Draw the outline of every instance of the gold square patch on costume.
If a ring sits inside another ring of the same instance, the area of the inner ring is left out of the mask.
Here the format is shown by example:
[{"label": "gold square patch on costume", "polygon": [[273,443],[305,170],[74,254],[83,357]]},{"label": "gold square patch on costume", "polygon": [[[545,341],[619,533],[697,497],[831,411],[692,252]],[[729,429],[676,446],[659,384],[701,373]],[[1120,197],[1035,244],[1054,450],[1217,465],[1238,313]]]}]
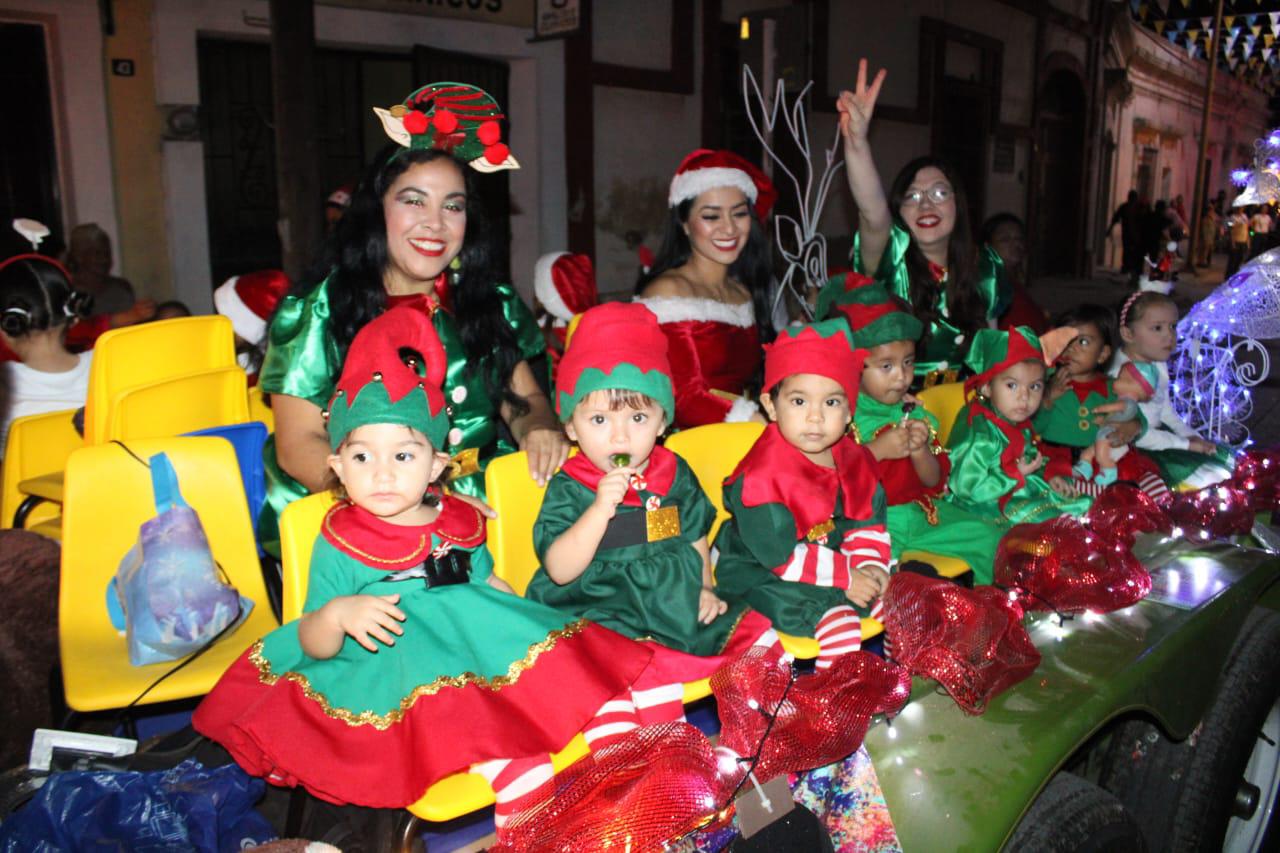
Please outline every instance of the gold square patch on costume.
[{"label": "gold square patch on costume", "polygon": [[806,535],[806,539],[810,542],[818,542],[824,538],[835,529],[834,520],[830,518],[813,526]]},{"label": "gold square patch on costume", "polygon": [[645,516],[647,541],[652,543],[679,536],[681,532],[681,527],[678,506],[669,506],[647,511]]}]

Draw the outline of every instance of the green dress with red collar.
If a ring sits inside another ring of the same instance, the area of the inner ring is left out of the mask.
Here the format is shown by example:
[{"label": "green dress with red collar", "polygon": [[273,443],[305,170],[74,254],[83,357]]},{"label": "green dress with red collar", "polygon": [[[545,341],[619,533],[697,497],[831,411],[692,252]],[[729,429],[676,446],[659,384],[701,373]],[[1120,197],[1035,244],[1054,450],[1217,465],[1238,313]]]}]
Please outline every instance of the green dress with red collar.
[{"label": "green dress with red collar", "polygon": [[280,785],[302,785],[322,800],[397,809],[417,801],[435,781],[480,761],[536,755],[563,748],[603,704],[630,686],[651,661],[650,651],[608,630],[489,586],[492,560],[484,545],[485,519],[470,505],[445,497],[436,521],[424,526],[395,526],[344,500],[328,512],[314,548],[304,612],[314,611],[339,595],[399,595],[403,634],[371,653],[348,635],[336,656],[319,661],[303,653],[296,619],[258,640],[225,673],[193,715],[194,728],[223,745],[244,769]]},{"label": "green dress with red collar", "polygon": [[1087,497],[1065,498],[1053,491],[1045,477],[1038,471],[1023,476],[1018,470],[1018,462],[1032,459],[1040,449],[1029,421],[1014,425],[975,397],[959,412],[949,440],[952,469],[949,478],[950,500],[958,506],[994,523],[1009,525],[1017,523],[1042,521],[1063,515],[1080,516],[1089,510],[1092,499]]},{"label": "green dress with red collar", "polygon": [[[611,628],[625,636],[655,641],[666,647],[700,658],[728,654],[730,640],[747,611],[745,604],[734,606],[707,626],[698,621],[704,561],[694,545],[708,534],[716,512],[689,466],[677,454],[656,445],[639,480],[634,478],[593,560],[577,578],[561,586],[551,579],[544,568],[538,568],[526,592],[528,598]],[[533,532],[535,551],[542,562],[552,544],[578,521],[595,500],[597,483],[605,475],[581,453],[569,459],[550,482]],[[681,674],[682,681],[708,673]]]},{"label": "green dress with red collar", "polygon": [[881,433],[901,423],[904,417],[925,421],[930,429],[929,445],[940,466],[940,482],[930,489],[921,482],[910,459],[878,460],[880,478],[887,495],[887,523],[895,560],[906,550],[922,550],[963,560],[972,570],[975,584],[991,584],[994,555],[1005,528],[944,499],[951,467],[950,456],[937,438],[938,420],[918,404],[907,416],[902,403],[886,404],[860,392],[854,418],[855,438],[861,443],[868,443]]},{"label": "green dress with red collar", "polygon": [[[1099,427],[1094,421],[1093,410],[1098,406],[1115,402],[1119,399],[1112,390],[1107,377],[1101,375],[1091,382],[1069,381],[1068,391],[1050,405],[1045,402],[1032,418],[1032,424],[1041,438],[1050,444],[1076,448],[1088,447],[1094,443]],[[1138,415],[1143,432],[1147,424],[1140,410]]]},{"label": "green dress with red collar", "polygon": [[872,615],[872,608],[859,608],[847,599],[840,577],[842,549],[865,555],[852,558],[855,563],[872,562],[887,570],[891,557],[885,523],[885,497],[871,452],[844,436],[833,448],[834,469],[816,464],[785,440],[775,423],[768,426],[724,485],[725,508],[732,514],[716,535],[716,589],[726,600],[743,601],[769,618],[778,630],[800,636],[812,636],[820,619],[833,607],[848,604],[862,616]]}]

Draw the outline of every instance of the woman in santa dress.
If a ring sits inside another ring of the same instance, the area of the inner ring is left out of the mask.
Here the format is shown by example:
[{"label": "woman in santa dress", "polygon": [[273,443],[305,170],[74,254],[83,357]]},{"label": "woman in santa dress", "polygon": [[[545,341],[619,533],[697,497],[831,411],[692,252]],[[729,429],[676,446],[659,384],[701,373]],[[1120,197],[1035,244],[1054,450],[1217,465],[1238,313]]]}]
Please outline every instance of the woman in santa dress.
[{"label": "woman in santa dress", "polygon": [[651,270],[639,280],[636,300],[654,312],[668,341],[676,404],[675,426],[682,428],[724,421],[763,420],[755,403],[743,393],[760,368],[762,344],[774,338],[767,298],[770,279],[767,242],[761,226],[777,195],[770,181],[757,167],[730,151],[699,149],[684,159],[673,178],[669,195],[670,214],[664,241]]}]

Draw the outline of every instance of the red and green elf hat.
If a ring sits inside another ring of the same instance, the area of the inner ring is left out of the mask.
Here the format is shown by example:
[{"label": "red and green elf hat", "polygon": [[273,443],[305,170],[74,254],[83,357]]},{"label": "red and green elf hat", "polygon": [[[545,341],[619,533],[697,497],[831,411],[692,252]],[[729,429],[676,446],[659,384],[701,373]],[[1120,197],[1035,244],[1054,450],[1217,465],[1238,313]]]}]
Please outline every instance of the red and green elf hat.
[{"label": "red and green elf hat", "polygon": [[764,388],[770,392],[787,377],[798,374],[813,374],[830,378],[842,386],[852,407],[857,398],[863,366],[867,350],[853,347],[847,323],[843,319],[833,318],[806,325],[788,327],[780,332],[774,343],[765,346],[765,365]]},{"label": "red and green elf hat", "polygon": [[[369,424],[394,424],[407,426],[422,432],[437,450],[446,445],[450,424],[441,386],[445,377],[447,362],[445,351],[429,319],[420,311],[407,307],[391,308],[364,326],[353,340],[327,413],[327,424],[331,446],[336,450],[354,428]],[[422,355],[421,364],[414,358],[407,365],[399,353],[403,347]]]},{"label": "red and green elf hat", "polygon": [[1023,361],[1038,361],[1043,363],[1043,353],[1039,339],[1033,330],[1025,326],[1019,326],[1012,330],[980,329],[974,335],[965,363],[976,374],[965,381],[964,386],[966,397],[972,396],[979,387],[988,382],[1001,372]]},{"label": "red and green elf hat", "polygon": [[501,138],[501,122],[505,117],[496,101],[487,93],[473,85],[439,81],[414,90],[402,103],[387,110],[375,107],[374,111],[381,120],[385,131],[392,140],[409,149],[436,149],[448,152],[478,171],[489,172],[521,168]]},{"label": "red and green elf hat", "polygon": [[852,340],[855,347],[869,349],[890,342],[904,340],[917,341],[923,332],[923,324],[893,299],[884,287],[868,276],[853,271],[830,278],[819,293],[816,304],[815,317],[826,318],[843,315],[847,320],[852,331]]},{"label": "red and green elf hat", "polygon": [[654,314],[642,304],[614,302],[592,307],[582,314],[571,336],[557,372],[556,409],[562,421],[568,421],[577,405],[591,393],[601,390],[627,390],[647,395],[662,407],[669,423],[674,419],[675,407],[667,342]]}]

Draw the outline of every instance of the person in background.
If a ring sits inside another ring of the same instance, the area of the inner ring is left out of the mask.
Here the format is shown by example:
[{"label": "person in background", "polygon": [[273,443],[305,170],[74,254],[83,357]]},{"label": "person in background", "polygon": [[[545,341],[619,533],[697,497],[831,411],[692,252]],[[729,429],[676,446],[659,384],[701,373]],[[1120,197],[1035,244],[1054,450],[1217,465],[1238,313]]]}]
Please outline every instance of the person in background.
[{"label": "person in background", "polygon": [[565,349],[568,326],[574,317],[599,303],[598,288],[591,259],[588,255],[553,252],[541,256],[534,265],[534,287],[535,295],[534,314],[546,342],[551,384],[553,388],[559,363]]},{"label": "person in background", "polygon": [[1118,222],[1121,228],[1122,256],[1121,272],[1136,278],[1142,271],[1143,246],[1141,233],[1142,229],[1142,205],[1136,190],[1130,190],[1126,200],[1114,213],[1108,227],[1108,233]]},{"label": "person in background", "polygon": [[1272,244],[1273,219],[1268,205],[1261,205],[1250,219],[1251,238],[1250,251],[1250,257],[1255,257],[1270,248]]},{"label": "person in background", "polygon": [[1201,216],[1198,252],[1198,256],[1195,260],[1198,267],[1210,267],[1221,227],[1221,218],[1212,204],[1206,204]]},{"label": "person in background", "polygon": [[230,278],[214,291],[214,305],[218,313],[229,318],[234,331],[237,360],[248,376],[250,386],[255,386],[266,348],[267,324],[279,302],[289,290],[291,284],[287,276],[280,270],[264,270]]},{"label": "person in background", "polygon": [[171,300],[160,303],[156,306],[155,313],[152,318],[153,321],[165,320],[192,316],[192,311],[186,304],[179,300]]},{"label": "person in background", "polygon": [[1028,288],[1025,226],[1021,219],[1012,213],[1006,212],[993,215],[984,222],[981,232],[982,243],[997,253],[1003,262],[1006,278],[1012,290],[1012,300],[1008,309],[999,321],[999,327],[1007,329],[1022,325],[1028,326],[1041,335],[1048,327],[1047,313],[1031,298]]},{"label": "person in background", "polygon": [[113,263],[113,254],[110,239],[106,232],[95,223],[85,223],[72,229],[66,256],[66,268],[71,274],[71,283],[74,288],[93,297],[95,313],[112,314],[125,311],[134,306],[136,298],[133,286],[127,280],[110,274]]},{"label": "person in background", "polygon": [[331,233],[350,206],[354,189],[353,185],[345,184],[336,189],[327,197],[324,208],[326,228],[326,233]]},{"label": "person in background", "polygon": [[1247,208],[1235,208],[1226,221],[1230,237],[1230,247],[1225,276],[1229,278],[1237,271],[1247,256],[1250,243],[1250,216]]}]

